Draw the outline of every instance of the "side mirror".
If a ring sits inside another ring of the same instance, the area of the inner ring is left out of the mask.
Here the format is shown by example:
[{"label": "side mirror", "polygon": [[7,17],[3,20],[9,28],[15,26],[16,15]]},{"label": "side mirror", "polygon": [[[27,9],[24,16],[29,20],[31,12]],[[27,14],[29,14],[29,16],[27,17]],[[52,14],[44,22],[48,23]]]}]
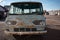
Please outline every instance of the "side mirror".
[{"label": "side mirror", "polygon": [[0,12],[0,21],[4,21],[6,19],[7,15],[5,12],[1,11]]},{"label": "side mirror", "polygon": [[7,13],[5,11],[4,13],[4,17],[7,17]]},{"label": "side mirror", "polygon": [[43,12],[43,15],[45,15],[45,12]]}]

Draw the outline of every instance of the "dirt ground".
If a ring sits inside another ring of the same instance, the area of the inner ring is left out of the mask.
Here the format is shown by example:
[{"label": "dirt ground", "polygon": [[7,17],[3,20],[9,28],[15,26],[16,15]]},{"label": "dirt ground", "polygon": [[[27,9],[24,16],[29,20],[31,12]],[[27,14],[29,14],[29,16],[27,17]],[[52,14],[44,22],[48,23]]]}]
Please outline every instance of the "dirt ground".
[{"label": "dirt ground", "polygon": [[[60,16],[44,16],[46,17],[47,29],[47,33],[43,38],[39,36],[35,37],[37,36],[25,37],[29,39],[25,39],[27,40],[35,40],[33,39],[40,40],[60,40]],[[1,31],[2,26],[1,28],[2,24],[1,26],[2,23],[0,23],[0,40],[15,40],[13,39],[15,38],[10,35],[9,36],[5,34],[4,33],[2,29]],[[23,37],[25,36],[23,36],[20,38],[24,40]],[[3,26],[5,26],[4,24]],[[7,39],[7,38],[8,38],[9,39]],[[18,38],[17,37],[17,39],[18,39]]]},{"label": "dirt ground", "polygon": [[60,40],[60,16],[46,16],[47,29],[48,33],[47,31],[47,40]]}]

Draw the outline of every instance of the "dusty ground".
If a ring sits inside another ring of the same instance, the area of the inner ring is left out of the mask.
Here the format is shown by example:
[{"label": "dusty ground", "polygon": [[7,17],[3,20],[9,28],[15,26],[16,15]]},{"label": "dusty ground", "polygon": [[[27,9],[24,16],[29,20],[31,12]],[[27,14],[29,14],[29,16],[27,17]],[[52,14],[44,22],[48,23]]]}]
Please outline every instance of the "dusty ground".
[{"label": "dusty ground", "polygon": [[[44,16],[46,17],[47,29],[48,31],[46,36],[44,36],[43,39],[42,38],[42,37],[38,36],[37,38],[36,36],[26,37],[27,39],[25,40],[35,40],[33,39],[40,40],[41,39],[42,40],[60,40],[60,16]],[[10,38],[10,40],[15,38],[10,35],[3,34],[5,33],[3,31],[5,30],[1,30],[2,27],[2,23],[0,23],[0,40],[9,40]],[[26,38],[23,39],[24,36],[23,36],[20,38],[24,40]],[[4,24],[3,27],[5,26]],[[7,39],[7,38],[8,38],[9,39]]]},{"label": "dusty ground", "polygon": [[60,40],[60,16],[46,16],[47,20],[46,19],[47,27],[47,31],[48,29],[47,36],[47,40]]}]

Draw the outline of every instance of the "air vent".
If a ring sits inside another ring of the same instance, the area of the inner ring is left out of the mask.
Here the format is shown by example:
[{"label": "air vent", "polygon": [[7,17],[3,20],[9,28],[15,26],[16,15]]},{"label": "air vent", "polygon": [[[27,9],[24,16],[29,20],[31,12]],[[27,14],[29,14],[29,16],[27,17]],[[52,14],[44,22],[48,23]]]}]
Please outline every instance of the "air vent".
[{"label": "air vent", "polygon": [[25,31],[25,28],[20,28],[20,31],[23,32]]},{"label": "air vent", "polygon": [[30,31],[30,28],[26,28],[26,31]]},{"label": "air vent", "polygon": [[37,29],[36,28],[32,28],[31,31],[37,31]]},{"label": "air vent", "polygon": [[15,33],[16,32],[19,32],[19,28],[14,28]]},{"label": "air vent", "polygon": [[17,32],[28,32],[33,31],[37,31],[37,29],[35,28],[14,28],[14,31]]}]

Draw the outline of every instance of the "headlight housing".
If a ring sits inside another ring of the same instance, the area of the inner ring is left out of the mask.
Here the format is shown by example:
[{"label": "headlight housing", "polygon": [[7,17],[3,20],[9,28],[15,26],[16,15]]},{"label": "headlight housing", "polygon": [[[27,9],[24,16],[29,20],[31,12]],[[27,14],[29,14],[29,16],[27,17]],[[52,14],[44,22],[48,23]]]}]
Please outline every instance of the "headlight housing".
[{"label": "headlight housing", "polygon": [[45,25],[45,23],[46,22],[42,21],[41,20],[40,25]]},{"label": "headlight housing", "polygon": [[16,25],[17,21],[13,20],[9,20],[5,22],[9,25]]},{"label": "headlight housing", "polygon": [[43,20],[35,20],[34,19],[33,24],[38,25],[45,25],[45,21]]}]

